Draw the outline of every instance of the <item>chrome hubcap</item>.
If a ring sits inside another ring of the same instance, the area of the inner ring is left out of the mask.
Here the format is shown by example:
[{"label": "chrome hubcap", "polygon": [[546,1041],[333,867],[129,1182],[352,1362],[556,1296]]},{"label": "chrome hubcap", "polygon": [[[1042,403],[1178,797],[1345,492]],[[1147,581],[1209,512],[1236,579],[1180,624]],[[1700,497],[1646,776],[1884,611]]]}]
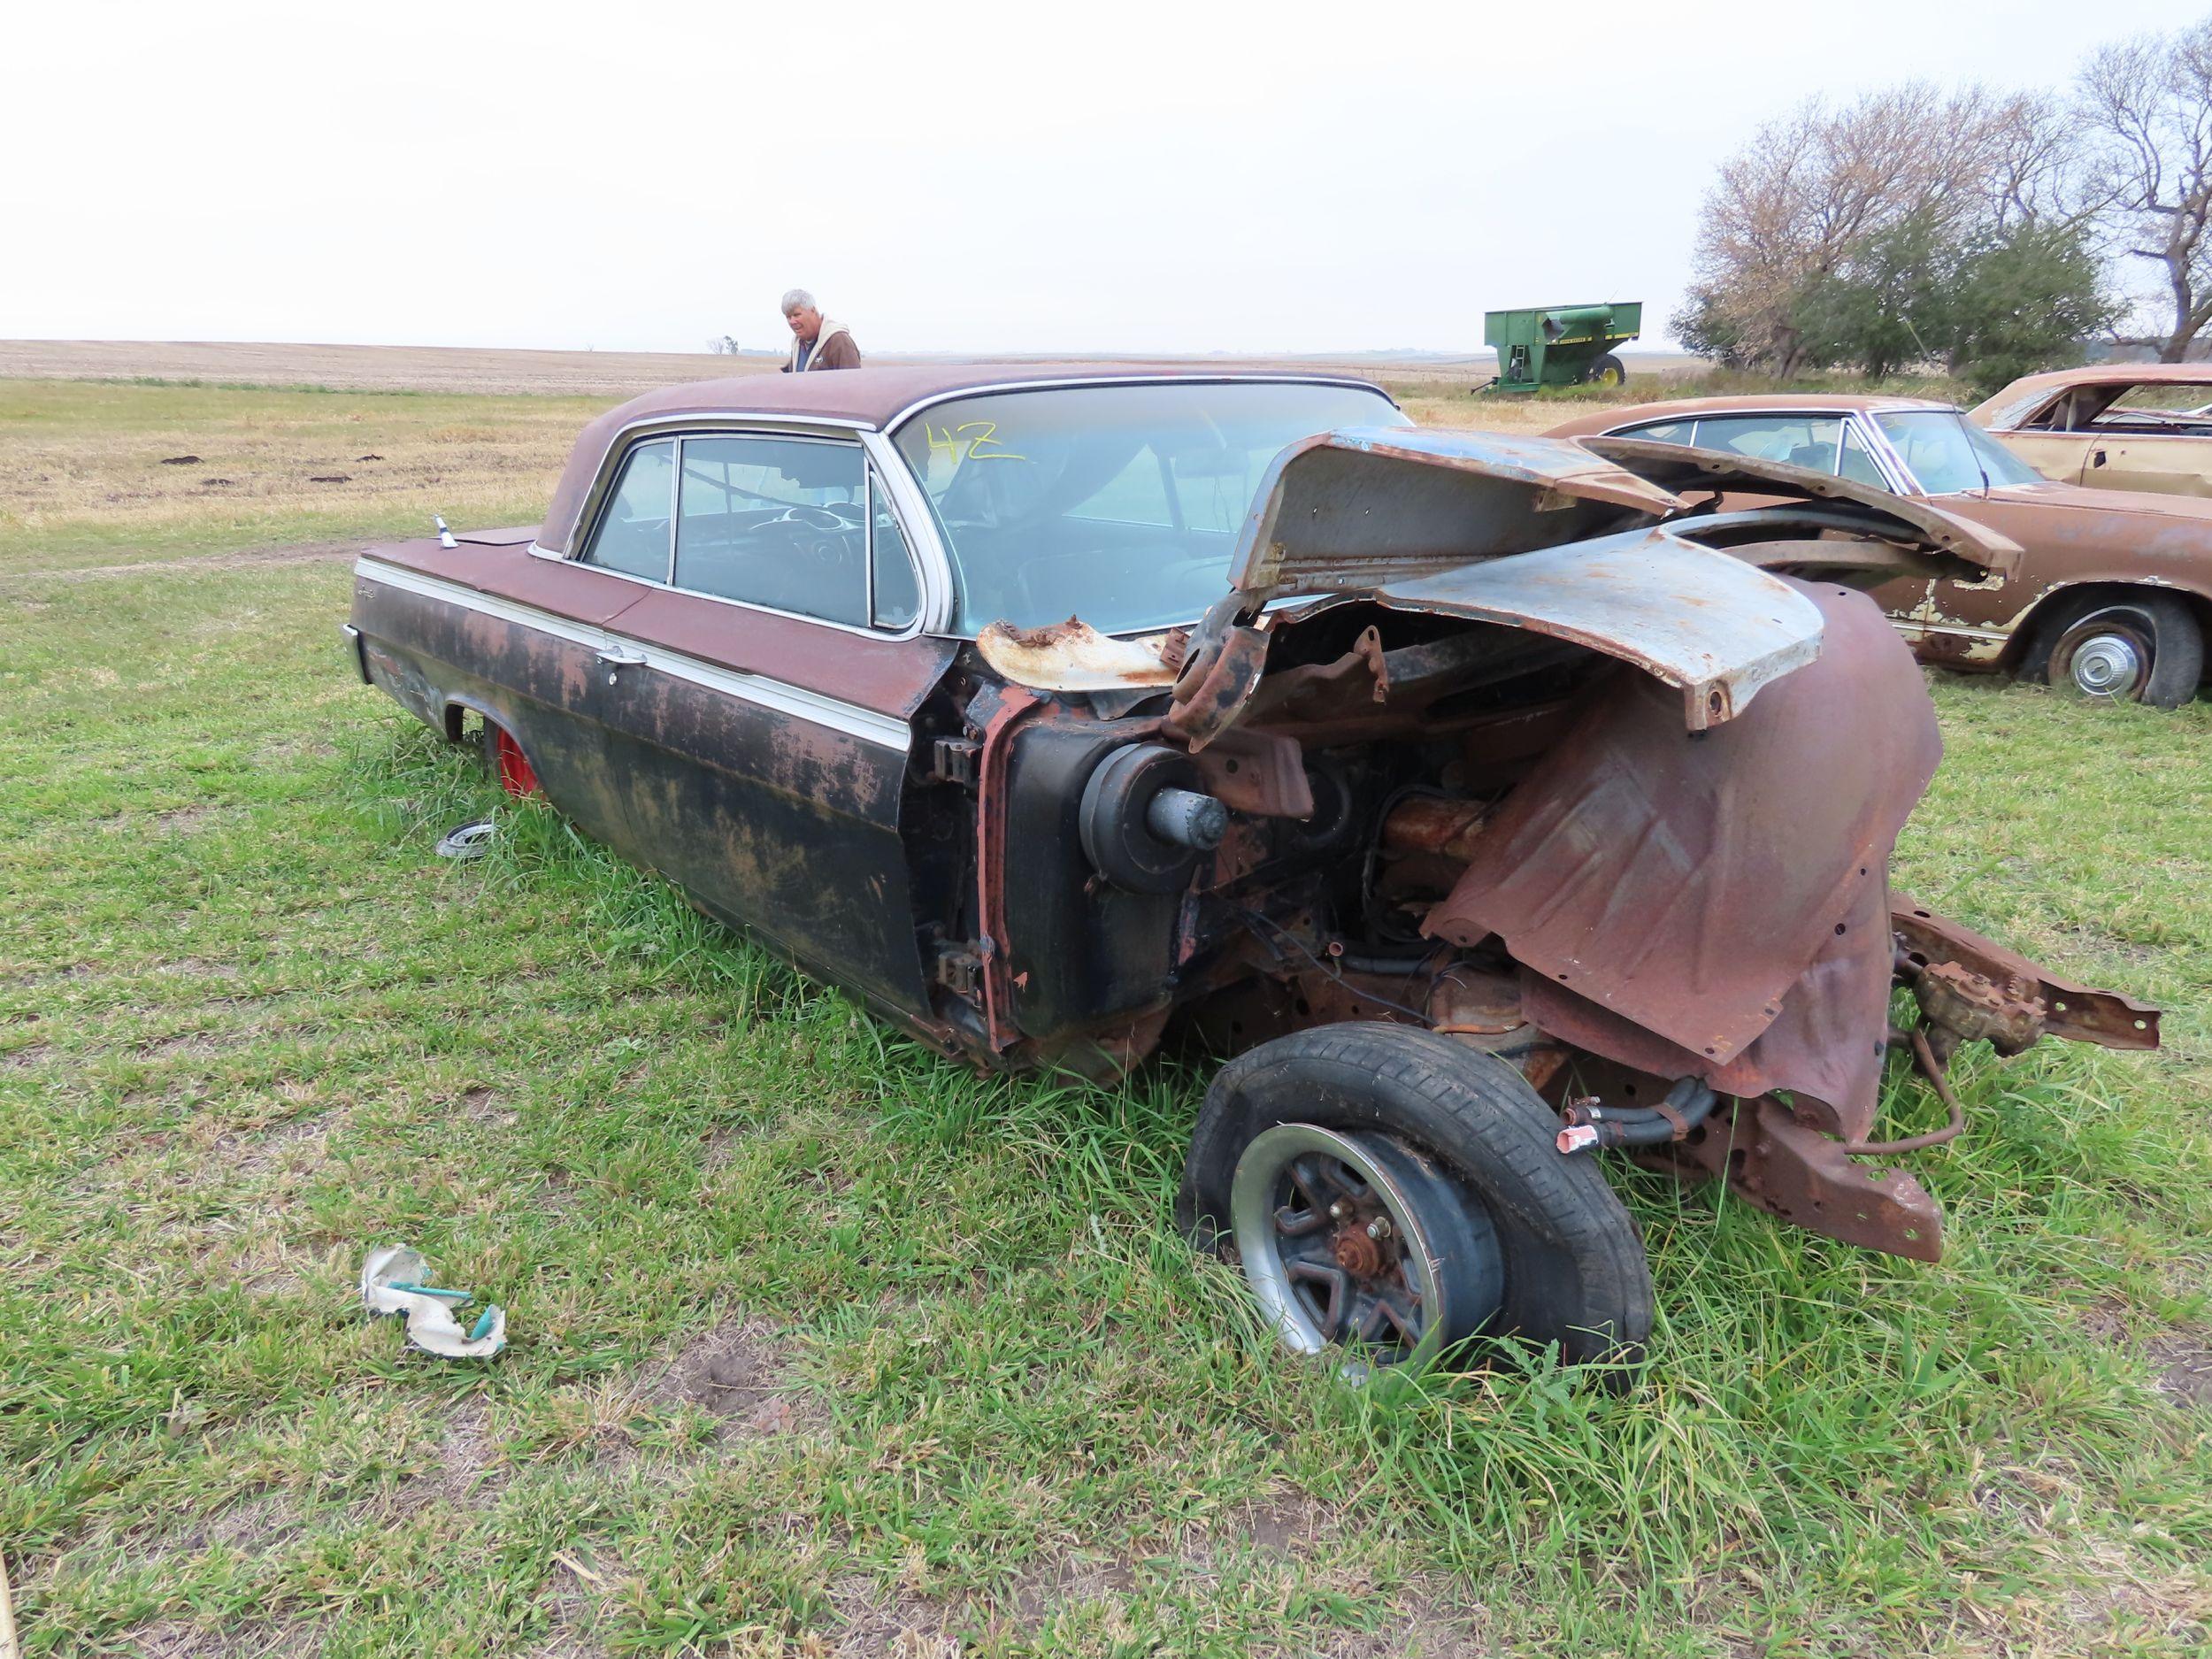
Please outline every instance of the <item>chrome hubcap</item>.
[{"label": "chrome hubcap", "polygon": [[2118,634],[2101,634],[2084,641],[2073,653],[2069,669],[2075,686],[2086,695],[2110,698],[2125,697],[2132,693],[2143,676],[2143,659],[2134,641]]}]

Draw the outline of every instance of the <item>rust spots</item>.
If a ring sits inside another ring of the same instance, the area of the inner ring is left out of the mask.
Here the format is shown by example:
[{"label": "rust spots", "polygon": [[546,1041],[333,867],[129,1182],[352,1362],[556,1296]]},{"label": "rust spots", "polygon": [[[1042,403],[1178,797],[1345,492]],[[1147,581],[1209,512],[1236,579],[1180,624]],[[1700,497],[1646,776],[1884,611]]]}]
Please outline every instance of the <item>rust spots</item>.
[{"label": "rust spots", "polygon": [[1105,691],[1168,686],[1174,683],[1177,671],[1162,659],[1160,641],[1125,641],[1101,634],[1072,616],[1065,621],[1032,629],[1018,628],[1003,620],[991,624],[978,635],[977,647],[987,664],[1008,680],[1037,690],[1061,692]]}]

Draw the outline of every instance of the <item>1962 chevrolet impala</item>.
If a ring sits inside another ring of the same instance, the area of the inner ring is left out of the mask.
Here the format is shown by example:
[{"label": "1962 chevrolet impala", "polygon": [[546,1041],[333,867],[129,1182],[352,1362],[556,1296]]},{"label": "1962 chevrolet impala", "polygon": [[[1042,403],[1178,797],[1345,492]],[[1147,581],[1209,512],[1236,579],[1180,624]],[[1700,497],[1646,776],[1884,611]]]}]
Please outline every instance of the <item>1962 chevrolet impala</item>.
[{"label": "1962 chevrolet impala", "polygon": [[[1361,1366],[1426,1359],[1497,1332],[1557,1344],[1570,1361],[1632,1350],[1648,1333],[1652,1290],[1636,1232],[1591,1154],[1616,1148],[1839,1239],[1927,1260],[1939,1254],[1939,1212],[1908,1175],[1864,1164],[1957,1131],[1886,1145],[1875,1134],[1886,1054],[1903,1045],[1935,1086],[1962,1041],[2016,1053],[2046,1033],[2138,1049],[2156,1045],[2155,1011],[2061,979],[1890,891],[1886,859],[1939,754],[1931,706],[1906,649],[1853,583],[2004,563],[2017,549],[1924,503],[1747,457],[1723,482],[1808,502],[1808,519],[1701,518],[1660,482],[1683,452],[1416,429],[1376,388],[1310,377],[926,367],[726,380],[651,393],[586,429],[541,526],[369,549],[358,562],[350,627],[361,675],[456,741],[478,733],[508,789],[530,794],[951,1057],[1114,1075],[1173,1034],[1231,1056],[1199,1111],[1179,1209],[1184,1226],[1236,1261],[1286,1342]],[[1915,1029],[1891,1032],[1897,985],[1916,994]]]}]

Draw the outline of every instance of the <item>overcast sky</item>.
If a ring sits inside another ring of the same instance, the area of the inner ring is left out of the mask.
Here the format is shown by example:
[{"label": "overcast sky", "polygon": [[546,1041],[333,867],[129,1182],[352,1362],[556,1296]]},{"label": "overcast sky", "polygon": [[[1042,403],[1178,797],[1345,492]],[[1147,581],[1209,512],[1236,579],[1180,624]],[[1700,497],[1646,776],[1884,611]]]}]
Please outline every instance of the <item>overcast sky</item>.
[{"label": "overcast sky", "polygon": [[1758,126],[1816,90],[1839,99],[1909,76],[2007,87],[2059,84],[2099,42],[2193,21],[2208,0],[1853,0],[1852,4],[1581,0],[1554,5],[1243,4],[915,0],[901,4],[393,3],[22,4],[7,8],[0,109],[0,336],[332,342],[694,350],[725,332],[750,347],[782,346],[778,295],[803,284],[874,350],[1247,352],[1479,348],[1486,308],[1640,297],[1658,333],[1685,285],[1698,203],[1717,161]]}]

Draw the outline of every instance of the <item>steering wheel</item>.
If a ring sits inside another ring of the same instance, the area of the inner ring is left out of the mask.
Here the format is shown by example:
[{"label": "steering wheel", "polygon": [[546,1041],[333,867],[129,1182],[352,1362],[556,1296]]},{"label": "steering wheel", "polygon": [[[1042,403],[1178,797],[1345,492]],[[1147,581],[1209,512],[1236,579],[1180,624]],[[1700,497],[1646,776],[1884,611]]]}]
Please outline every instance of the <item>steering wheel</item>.
[{"label": "steering wheel", "polygon": [[849,519],[831,508],[792,503],[774,518],[762,521],[765,524],[796,524],[820,530],[852,531],[861,527],[861,519],[856,516]]}]

